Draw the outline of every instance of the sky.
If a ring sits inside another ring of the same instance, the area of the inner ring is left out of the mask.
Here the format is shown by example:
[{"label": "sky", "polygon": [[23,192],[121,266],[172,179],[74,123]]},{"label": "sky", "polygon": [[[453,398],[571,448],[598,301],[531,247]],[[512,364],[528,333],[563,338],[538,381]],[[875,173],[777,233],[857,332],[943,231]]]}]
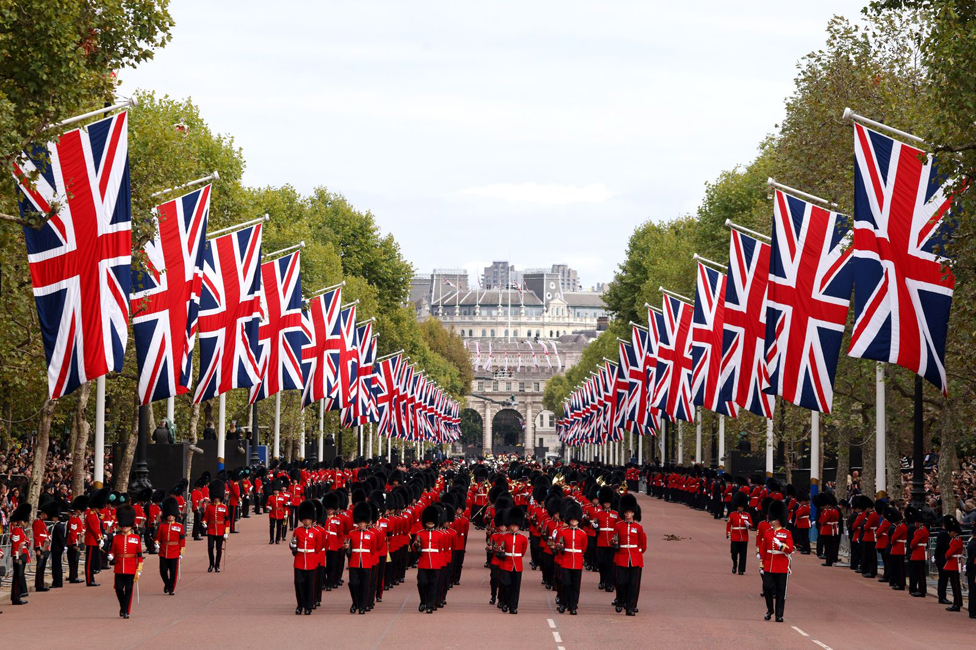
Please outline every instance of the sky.
[{"label": "sky", "polygon": [[493,260],[507,260],[523,269],[567,263],[578,270],[584,287],[611,280],[634,229],[648,219],[661,220],[696,211],[706,184],[724,170],[752,161],[762,138],[775,130],[802,56],[824,46],[827,21],[837,13],[856,21],[864,1],[770,2],[749,1],[619,2],[530,1],[481,3],[378,0],[298,2],[172,0],[173,40],[150,61],[120,73],[123,95],[139,87],[177,98],[191,97],[212,129],[233,136],[248,162],[243,181],[254,186],[290,184],[306,194],[319,185],[344,195],[357,209],[372,211],[382,231],[392,233],[419,274],[436,268],[467,268],[473,276]]}]

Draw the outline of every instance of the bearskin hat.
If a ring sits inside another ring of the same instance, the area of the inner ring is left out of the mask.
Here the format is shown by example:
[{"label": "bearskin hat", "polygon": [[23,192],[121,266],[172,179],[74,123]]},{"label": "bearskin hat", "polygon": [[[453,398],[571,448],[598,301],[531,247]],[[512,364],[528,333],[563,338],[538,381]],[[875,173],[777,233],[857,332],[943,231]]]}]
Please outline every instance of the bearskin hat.
[{"label": "bearskin hat", "polygon": [[219,500],[223,501],[225,494],[225,482],[219,479],[214,479],[209,486],[209,498],[214,501]]},{"label": "bearskin hat", "polygon": [[421,517],[422,524],[426,526],[429,522],[436,526],[438,524],[440,516],[440,511],[433,505],[428,505],[423,511]]},{"label": "bearskin hat", "polygon": [[559,513],[561,509],[563,499],[558,496],[550,496],[545,503],[545,507],[547,514],[551,517],[555,517],[557,513]]},{"label": "bearskin hat", "polygon": [[781,525],[786,526],[788,520],[787,517],[787,510],[784,502],[777,500],[773,500],[769,505],[767,514],[769,519],[779,521]]},{"label": "bearskin hat", "polygon": [[153,492],[153,489],[150,487],[146,487],[139,491],[136,497],[136,501],[141,502],[147,502],[151,500]]},{"label": "bearskin hat", "polygon": [[613,489],[609,486],[604,486],[599,489],[598,498],[600,504],[610,503],[611,505],[615,500],[616,495]]},{"label": "bearskin hat", "polygon": [[796,499],[800,502],[806,502],[810,500],[810,496],[808,491],[803,491],[796,495]]},{"label": "bearskin hat", "polygon": [[84,495],[80,495],[73,500],[71,504],[71,509],[74,511],[83,511],[87,509],[89,500],[88,497]]},{"label": "bearskin hat", "polygon": [[494,523],[496,527],[503,526],[507,525],[505,519],[505,515],[508,508],[502,509],[496,509],[494,516]]},{"label": "bearskin hat", "polygon": [[862,509],[866,511],[874,508],[874,501],[865,495],[857,495],[853,501],[853,507],[858,509]]},{"label": "bearskin hat", "polygon": [[547,487],[539,485],[533,488],[532,493],[532,498],[538,505],[544,502],[547,495]]},{"label": "bearskin hat", "polygon": [[898,509],[894,507],[888,507],[885,511],[884,515],[885,519],[894,524],[899,524],[902,520],[902,516]]},{"label": "bearskin hat", "polygon": [[747,508],[749,504],[749,498],[747,494],[740,491],[738,491],[733,494],[731,501],[731,507],[734,509],[743,508]]},{"label": "bearskin hat", "polygon": [[338,509],[339,503],[339,495],[335,492],[330,492],[325,494],[322,500],[323,505],[326,510],[334,510]]},{"label": "bearskin hat", "polygon": [[167,517],[172,516],[178,520],[180,516],[180,511],[178,503],[176,499],[172,497],[168,497],[162,502],[161,509],[161,514],[164,520]]},{"label": "bearskin hat", "polygon": [[32,506],[28,503],[22,503],[13,512],[9,520],[12,522],[29,522],[31,519]]},{"label": "bearskin hat", "polygon": [[904,515],[904,520],[909,524],[918,522],[919,517],[918,510],[913,506],[909,506],[905,508]]},{"label": "bearskin hat", "polygon": [[298,505],[298,520],[302,521],[307,519],[310,520],[315,520],[315,507],[313,502],[309,499],[305,499]]},{"label": "bearskin hat", "polygon": [[775,492],[782,492],[782,488],[778,481],[772,478],[769,478],[766,485],[768,492],[772,493]]},{"label": "bearskin hat", "polygon": [[582,522],[583,513],[580,505],[575,501],[571,499],[565,499],[562,508],[561,515],[562,521],[568,524],[573,519]]},{"label": "bearskin hat", "polygon": [[[165,490],[158,489],[153,492],[151,500],[153,503],[160,504],[166,496]],[[91,507],[97,507],[95,506],[90,506]]]},{"label": "bearskin hat", "polygon": [[52,499],[39,506],[39,511],[47,516],[49,520],[56,520],[59,518],[61,511],[61,502],[54,499]]},{"label": "bearskin hat", "polygon": [[621,496],[620,499],[618,510],[621,516],[627,511],[634,512],[634,521],[640,521],[641,517],[641,510],[635,495],[628,493]]},{"label": "bearskin hat", "polygon": [[353,515],[353,520],[355,524],[362,523],[370,523],[372,513],[369,505],[364,502],[361,502],[354,505],[352,513]]},{"label": "bearskin hat", "polygon": [[517,526],[520,528],[524,526],[525,520],[525,514],[521,507],[516,506],[508,509],[505,513],[505,518],[506,526]]},{"label": "bearskin hat", "polygon": [[100,510],[106,507],[108,503],[108,499],[110,495],[110,492],[108,488],[101,488],[94,491],[89,498],[88,508]]},{"label": "bearskin hat", "polygon": [[131,528],[135,523],[135,510],[130,504],[123,504],[116,509],[116,518],[117,524],[120,528],[125,527]]},{"label": "bearskin hat", "polygon": [[946,515],[943,519],[943,528],[948,532],[955,532],[960,535],[962,532],[961,526],[957,519],[952,515]]},{"label": "bearskin hat", "polygon": [[201,488],[208,485],[211,479],[211,475],[209,471],[204,471],[194,484],[194,487]]},{"label": "bearskin hat", "polygon": [[768,519],[768,513],[770,505],[774,500],[770,497],[766,497],[760,501],[760,511],[763,519]]},{"label": "bearskin hat", "polygon": [[797,491],[794,485],[791,483],[786,485],[786,489],[785,494],[790,497],[797,497]]}]

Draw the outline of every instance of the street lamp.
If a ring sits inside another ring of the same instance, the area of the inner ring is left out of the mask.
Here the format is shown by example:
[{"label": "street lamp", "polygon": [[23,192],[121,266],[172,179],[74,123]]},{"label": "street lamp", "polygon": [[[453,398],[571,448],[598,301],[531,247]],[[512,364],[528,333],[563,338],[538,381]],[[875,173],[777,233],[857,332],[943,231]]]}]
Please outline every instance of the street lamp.
[{"label": "street lamp", "polygon": [[130,482],[129,489],[130,494],[137,494],[146,488],[152,488],[146,459],[147,453],[146,445],[147,443],[150,409],[150,405],[140,405],[139,410],[139,418],[138,435],[135,461],[133,467],[132,478]]}]

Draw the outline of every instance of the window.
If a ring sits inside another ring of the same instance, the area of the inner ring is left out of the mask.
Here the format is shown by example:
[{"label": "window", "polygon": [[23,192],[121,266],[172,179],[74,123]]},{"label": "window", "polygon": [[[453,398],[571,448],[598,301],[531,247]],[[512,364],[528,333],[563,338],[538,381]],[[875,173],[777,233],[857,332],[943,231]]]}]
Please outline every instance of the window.
[{"label": "window", "polygon": [[554,414],[549,414],[548,417],[548,425],[549,429],[554,427]]},{"label": "window", "polygon": [[486,331],[487,330],[483,329],[481,331],[481,337],[484,338],[486,337]]},{"label": "window", "polygon": [[541,336],[540,330],[536,330],[535,333],[535,337],[538,338]]},{"label": "window", "polygon": [[468,331],[468,335],[469,337],[473,337],[473,330],[469,329]]},{"label": "window", "polygon": [[498,381],[493,381],[492,386],[492,390],[496,392],[499,390],[499,385]]},{"label": "window", "polygon": [[510,330],[506,329],[504,331],[504,337],[507,338],[509,337],[509,331]]},{"label": "window", "polygon": [[506,392],[510,392],[512,389],[512,383],[510,382],[506,382]]},{"label": "window", "polygon": [[553,330],[550,330],[549,333],[549,338],[553,338]]},{"label": "window", "polygon": [[495,330],[493,329],[491,330],[490,331],[490,335],[492,338],[495,337]]},{"label": "window", "polygon": [[485,385],[484,381],[478,381],[478,385],[477,383],[479,393],[480,392],[484,392],[484,389]]},{"label": "window", "polygon": [[560,335],[560,331],[558,330],[556,330],[556,337],[558,338]]},{"label": "window", "polygon": [[540,390],[540,384],[539,382],[535,382],[534,385],[534,390],[537,392],[541,391]]},{"label": "window", "polygon": [[519,389],[518,387],[519,392],[524,392],[525,390],[525,382],[519,382]]},{"label": "window", "polygon": [[514,330],[512,336],[516,338],[519,336],[519,332],[516,328],[516,330]]},{"label": "window", "polygon": [[[465,336],[465,334],[464,330],[460,330],[460,336],[463,337]],[[452,325],[452,331],[454,331],[454,327]]]},{"label": "window", "polygon": [[538,437],[538,447],[544,447],[544,439],[540,437],[539,439]]}]

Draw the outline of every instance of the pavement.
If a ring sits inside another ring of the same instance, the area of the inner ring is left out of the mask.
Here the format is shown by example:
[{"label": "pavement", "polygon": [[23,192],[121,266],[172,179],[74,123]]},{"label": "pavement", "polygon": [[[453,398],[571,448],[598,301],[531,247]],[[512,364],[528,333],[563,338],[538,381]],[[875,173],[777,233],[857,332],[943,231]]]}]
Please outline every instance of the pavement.
[{"label": "pavement", "polygon": [[28,606],[1,605],[0,629],[7,647],[58,648],[67,647],[166,648],[207,647],[262,648],[326,642],[337,647],[416,649],[462,648],[571,650],[575,649],[761,647],[808,649],[971,647],[976,624],[965,612],[949,614],[934,596],[919,600],[843,569],[822,567],[816,556],[797,556],[788,589],[785,623],[764,622],[757,561],[750,556],[745,576],[732,575],[723,523],[702,512],[640,495],[649,544],[637,617],[614,613],[610,595],[597,590],[597,574],[584,572],[579,616],[557,613],[552,593],[542,588],[540,572],[525,572],[517,617],[488,605],[489,591],[480,531],[472,529],[461,584],[449,591],[448,606],[432,615],[418,613],[415,571],[408,571],[407,582],[385,593],[384,602],[365,615],[350,615],[348,589],[323,593],[323,604],[309,616],[295,616],[292,559],[286,545],[268,545],[266,515],[241,520],[241,534],[231,535],[221,574],[207,574],[206,542],[189,540],[182,576],[175,597],[163,594],[155,556],[148,556],[131,619],[120,619],[110,572],[100,574],[101,587],[74,585],[31,596]]}]

